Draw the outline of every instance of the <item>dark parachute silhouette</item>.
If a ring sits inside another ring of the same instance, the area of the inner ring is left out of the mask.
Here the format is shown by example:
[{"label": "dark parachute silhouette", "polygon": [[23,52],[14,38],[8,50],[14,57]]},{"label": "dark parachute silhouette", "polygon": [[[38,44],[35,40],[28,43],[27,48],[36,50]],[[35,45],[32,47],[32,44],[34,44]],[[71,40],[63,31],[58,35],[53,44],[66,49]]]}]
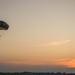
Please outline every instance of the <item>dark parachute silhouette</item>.
[{"label": "dark parachute silhouette", "polygon": [[8,30],[9,26],[6,22],[2,21],[0,21],[0,30]]}]

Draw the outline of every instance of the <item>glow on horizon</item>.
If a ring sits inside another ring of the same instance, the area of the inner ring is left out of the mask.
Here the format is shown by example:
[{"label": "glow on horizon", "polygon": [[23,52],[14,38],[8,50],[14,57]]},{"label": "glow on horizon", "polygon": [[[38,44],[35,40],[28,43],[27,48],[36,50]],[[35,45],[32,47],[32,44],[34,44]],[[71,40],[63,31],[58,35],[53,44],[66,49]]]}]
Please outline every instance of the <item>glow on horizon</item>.
[{"label": "glow on horizon", "polygon": [[75,59],[64,59],[50,60],[34,60],[36,59],[32,60],[21,59],[18,59],[14,60],[9,60],[1,63],[3,63],[7,65],[11,65],[16,66],[14,65],[21,66],[47,66],[45,67],[49,66],[47,67],[51,66],[49,67],[56,66],[60,66],[68,68],[75,68]]},{"label": "glow on horizon", "polygon": [[60,61],[56,64],[58,65],[62,66],[61,65],[66,67],[69,68],[75,68],[75,59],[68,59],[70,60]]}]

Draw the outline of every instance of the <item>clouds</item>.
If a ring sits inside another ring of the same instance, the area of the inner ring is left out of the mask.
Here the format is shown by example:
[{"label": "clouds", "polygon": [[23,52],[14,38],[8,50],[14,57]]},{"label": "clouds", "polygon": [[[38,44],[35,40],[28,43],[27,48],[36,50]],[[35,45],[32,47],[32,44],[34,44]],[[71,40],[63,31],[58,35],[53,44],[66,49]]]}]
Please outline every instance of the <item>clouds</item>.
[{"label": "clouds", "polygon": [[44,44],[36,45],[39,46],[57,46],[66,44],[70,42],[72,40],[66,40],[62,41],[52,41],[48,43]]}]

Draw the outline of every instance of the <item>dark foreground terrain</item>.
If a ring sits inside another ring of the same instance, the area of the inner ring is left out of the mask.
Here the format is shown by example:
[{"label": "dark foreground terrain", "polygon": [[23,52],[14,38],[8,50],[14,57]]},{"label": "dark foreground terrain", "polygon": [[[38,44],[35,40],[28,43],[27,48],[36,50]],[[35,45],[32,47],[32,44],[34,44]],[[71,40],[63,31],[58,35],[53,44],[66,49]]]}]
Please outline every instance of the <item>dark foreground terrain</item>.
[{"label": "dark foreground terrain", "polygon": [[0,72],[0,75],[75,75],[75,73],[64,73],[66,72],[62,73],[60,72],[54,73],[53,72],[51,73],[46,72],[48,73],[42,73],[44,72],[40,73],[29,72],[25,72],[17,73],[19,72],[11,73],[4,73]]}]

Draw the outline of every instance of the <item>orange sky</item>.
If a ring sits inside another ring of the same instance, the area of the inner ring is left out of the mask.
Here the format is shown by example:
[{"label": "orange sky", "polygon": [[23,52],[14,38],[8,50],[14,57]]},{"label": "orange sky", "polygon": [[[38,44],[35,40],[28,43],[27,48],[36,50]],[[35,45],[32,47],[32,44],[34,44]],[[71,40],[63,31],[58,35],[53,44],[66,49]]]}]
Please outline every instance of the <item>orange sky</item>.
[{"label": "orange sky", "polygon": [[[20,71],[24,70],[33,71],[52,71],[56,72],[59,71],[64,72],[62,71],[69,72],[75,72],[74,70],[75,68],[75,34],[75,1],[73,0],[11,0],[13,1],[7,0],[0,0],[0,18],[8,23],[10,27],[7,31],[0,31],[0,35],[1,33],[2,37],[0,37],[0,71]],[[9,69],[6,69],[8,65],[11,65],[7,68]],[[13,69],[15,68],[15,65],[17,69]],[[44,68],[44,69],[42,68],[43,66]],[[39,68],[41,69],[38,69]]]}]

